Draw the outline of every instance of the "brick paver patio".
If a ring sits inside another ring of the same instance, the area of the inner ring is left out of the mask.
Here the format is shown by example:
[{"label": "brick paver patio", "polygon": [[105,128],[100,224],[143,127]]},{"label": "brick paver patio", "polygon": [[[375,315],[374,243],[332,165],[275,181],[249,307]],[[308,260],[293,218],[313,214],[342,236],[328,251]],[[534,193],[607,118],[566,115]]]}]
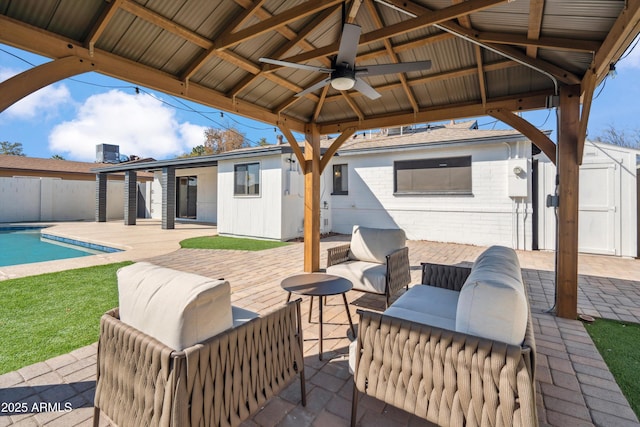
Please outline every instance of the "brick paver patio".
[{"label": "brick paver patio", "polygon": [[[542,252],[518,252],[524,276],[529,289],[534,319],[538,357],[537,376],[539,421],[542,426],[640,426],[639,422],[592,342],[581,322],[561,319],[545,312],[554,303],[553,254]],[[307,384],[307,407],[301,406],[298,384],[294,383],[246,422],[245,426],[345,426],[349,424],[352,384],[347,365],[348,325],[341,297],[332,297],[325,310],[324,361],[317,359],[317,314],[314,310],[311,323],[307,322],[308,299],[302,304]],[[92,425],[96,344],[64,355],[0,376],[0,401],[4,404],[0,419],[0,425],[38,425],[59,426]],[[148,259],[160,265],[229,280],[232,286],[232,300],[235,305],[262,313],[285,301],[287,295],[278,285],[283,278],[301,271],[303,258],[302,244],[293,244],[282,248],[259,252],[194,250],[183,249]],[[640,260],[620,259],[610,257],[580,256],[579,313],[640,323],[640,282],[632,279],[640,277]],[[454,264],[470,264],[484,248],[464,245],[409,241],[413,283],[420,282],[420,261]],[[360,400],[358,419],[361,426],[404,426],[425,425],[425,421],[365,396]],[[353,319],[357,322],[356,308],[360,307],[379,310],[383,308],[383,298],[350,291],[347,295]],[[322,240],[323,258],[320,265],[325,265],[325,249],[342,242],[346,236]],[[9,408],[6,403],[26,403],[29,409],[25,414],[20,407]],[[33,403],[44,402],[44,406],[32,412]],[[100,425],[109,425],[103,416]],[[65,412],[65,405],[73,409]]]}]

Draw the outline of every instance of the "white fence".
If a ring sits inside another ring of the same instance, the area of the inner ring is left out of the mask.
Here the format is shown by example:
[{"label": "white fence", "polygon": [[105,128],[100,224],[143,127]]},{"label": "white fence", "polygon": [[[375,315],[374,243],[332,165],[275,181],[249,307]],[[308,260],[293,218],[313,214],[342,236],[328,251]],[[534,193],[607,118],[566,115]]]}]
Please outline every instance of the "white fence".
[{"label": "white fence", "polygon": [[[50,221],[95,220],[96,186],[95,181],[79,181],[50,178],[26,177],[0,177],[0,222],[27,222]],[[124,218],[124,183],[120,181],[109,181],[107,187],[107,219],[112,220]]]}]

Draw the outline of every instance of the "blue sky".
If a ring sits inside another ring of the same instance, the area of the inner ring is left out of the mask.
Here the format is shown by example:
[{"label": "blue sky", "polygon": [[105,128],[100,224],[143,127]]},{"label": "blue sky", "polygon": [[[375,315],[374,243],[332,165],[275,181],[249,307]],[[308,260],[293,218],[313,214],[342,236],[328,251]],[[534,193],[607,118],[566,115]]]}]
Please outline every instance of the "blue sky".
[{"label": "blue sky", "polygon": [[[247,119],[140,87],[137,95],[135,85],[95,73],[88,73],[53,84],[27,97],[0,114],[0,141],[21,142],[26,156],[47,158],[57,154],[69,160],[95,161],[95,144],[104,143],[120,145],[120,153],[160,159],[173,158],[204,142],[203,132],[207,127],[224,128],[233,126],[255,145],[263,136],[270,143],[275,143],[277,131],[271,125]],[[613,78],[609,77],[596,89],[588,129],[588,137],[595,138],[610,126],[630,135],[639,130],[640,98],[640,46],[626,53],[616,67],[617,75]],[[0,44],[0,81],[49,60],[33,54]],[[525,118],[538,128],[554,130],[550,138],[556,141],[556,115],[551,109],[524,113]],[[477,118],[481,129],[503,129],[509,127],[490,117]]]}]

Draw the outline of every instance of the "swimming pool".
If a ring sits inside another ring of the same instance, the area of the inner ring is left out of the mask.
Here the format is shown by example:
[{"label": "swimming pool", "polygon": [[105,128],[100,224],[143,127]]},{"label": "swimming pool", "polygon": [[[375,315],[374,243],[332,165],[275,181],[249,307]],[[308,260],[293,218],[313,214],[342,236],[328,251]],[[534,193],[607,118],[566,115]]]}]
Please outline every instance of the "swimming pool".
[{"label": "swimming pool", "polygon": [[117,249],[59,237],[42,232],[44,227],[1,227],[0,232],[0,267],[23,264],[80,257],[92,255],[99,253],[120,251]]}]

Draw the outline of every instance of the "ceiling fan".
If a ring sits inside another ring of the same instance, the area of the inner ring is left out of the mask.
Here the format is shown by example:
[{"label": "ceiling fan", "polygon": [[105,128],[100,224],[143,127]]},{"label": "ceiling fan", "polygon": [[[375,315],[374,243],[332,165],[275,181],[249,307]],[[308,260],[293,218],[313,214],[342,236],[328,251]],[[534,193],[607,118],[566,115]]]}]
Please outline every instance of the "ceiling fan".
[{"label": "ceiling fan", "polygon": [[313,66],[266,58],[259,58],[260,62],[311,71],[331,74],[328,78],[317,83],[296,94],[297,98],[324,87],[329,84],[336,90],[345,91],[353,88],[373,100],[382,96],[372,87],[359,77],[364,76],[372,76],[426,70],[431,67],[431,60],[413,62],[356,67],[355,62],[359,40],[361,32],[361,26],[345,23],[343,27],[338,53],[333,61],[331,68]]}]

